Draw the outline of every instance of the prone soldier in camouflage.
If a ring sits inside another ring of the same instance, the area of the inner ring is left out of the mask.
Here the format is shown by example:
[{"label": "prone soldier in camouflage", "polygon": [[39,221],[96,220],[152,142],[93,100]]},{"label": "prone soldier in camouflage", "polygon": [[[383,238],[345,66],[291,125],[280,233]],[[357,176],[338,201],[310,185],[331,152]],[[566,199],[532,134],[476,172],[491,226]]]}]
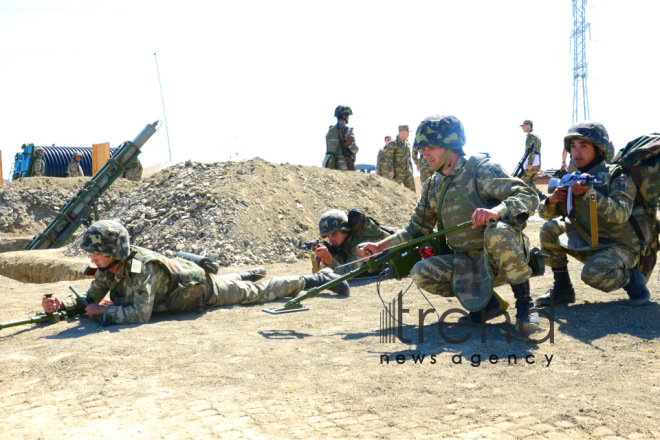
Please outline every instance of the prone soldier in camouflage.
[{"label": "prone soldier in camouflage", "polygon": [[423,156],[423,148],[418,145],[414,145],[412,149],[412,159],[417,169],[420,173],[420,181],[422,185],[431,175],[433,171],[432,171],[428,162]]},{"label": "prone soldier in camouflage", "polygon": [[[310,276],[283,276],[255,282],[265,276],[266,270],[261,266],[245,272],[223,275],[212,275],[191,261],[180,258],[169,258],[150,250],[130,245],[129,233],[124,226],[114,220],[103,220],[92,224],[83,235],[81,248],[91,253],[91,262],[99,268],[91,285],[85,294],[88,305],[85,310],[88,316],[103,316],[103,324],[131,324],[148,322],[153,313],[166,313],[200,311],[208,307],[236,304],[250,304],[267,302],[287,296],[295,296],[303,290],[320,286],[338,277],[329,268]],[[74,295],[61,300],[53,296],[42,300],[42,305],[46,313],[84,307]],[[345,282],[329,289],[345,296],[349,286]],[[101,302],[109,291],[110,302]]]},{"label": "prone soldier in camouflage", "polygon": [[526,331],[539,329],[538,314],[532,311],[529,281],[532,272],[529,266],[529,241],[522,231],[528,218],[535,212],[539,202],[535,192],[519,179],[508,176],[499,165],[492,163],[486,155],[466,157],[463,148],[466,141],[463,126],[456,117],[436,115],[426,119],[418,126],[414,145],[423,148],[424,156],[434,173],[423,185],[420,199],[408,224],[388,238],[377,243],[368,243],[360,249],[360,256],[373,255],[397,244],[431,233],[436,225],[438,230],[472,220],[472,228],[464,228],[446,235],[446,241],[452,253],[443,255],[435,255],[417,262],[410,273],[413,280],[421,289],[443,296],[456,296],[469,312],[473,322],[481,322],[482,310],[486,319],[501,312],[502,308],[492,289],[497,285],[510,284],[516,299],[516,316],[519,327]]},{"label": "prone soldier in camouflage", "polygon": [[[554,279],[553,287],[536,299],[536,304],[541,306],[553,303],[571,303],[575,301],[575,294],[568,271],[568,254],[584,264],[581,274],[582,282],[607,293],[623,287],[629,297],[629,304],[636,306],[648,303],[650,296],[644,275],[636,269],[639,259],[642,244],[630,221],[632,215],[643,231],[650,231],[651,226],[641,207],[635,209],[634,202],[637,191],[634,181],[617,165],[606,164],[606,158],[610,140],[606,129],[601,123],[588,121],[579,123],[571,127],[564,139],[564,149],[569,153],[579,172],[595,176],[596,182],[592,186],[578,183],[569,188],[557,187],[539,209],[539,215],[548,221],[542,226],[540,233],[542,252],[547,255],[547,264],[552,268]],[[571,222],[565,221],[566,215]]]},{"label": "prone soldier in camouflage", "polygon": [[73,153],[72,158],[67,167],[67,177],[83,177],[84,175],[83,170],[80,163],[82,159],[82,153],[77,151]]},{"label": "prone soldier in camouflage", "polygon": [[376,172],[378,176],[388,177],[387,174],[388,174],[385,170],[385,162],[388,150],[388,145],[391,140],[391,136],[385,136],[384,140],[385,144],[378,152],[376,166]]},{"label": "prone soldier in camouflage", "polygon": [[538,173],[541,168],[541,140],[539,136],[533,132],[533,122],[530,120],[525,120],[520,126],[527,135],[525,145],[525,152],[530,151],[528,158],[524,166],[524,172],[520,179],[533,189],[542,200],[546,197],[536,186],[535,183],[538,176]]},{"label": "prone soldier in camouflage", "polygon": [[134,158],[136,159],[132,161],[127,165],[124,175],[125,178],[132,181],[140,181],[142,176],[143,171],[143,167],[141,163],[138,158]]},{"label": "prone soldier in camouflage", "polygon": [[415,186],[411,161],[411,153],[410,146],[407,140],[409,135],[409,129],[408,125],[401,125],[396,139],[389,143],[385,163],[385,171],[390,179],[394,179],[398,183],[402,184],[414,192]]},{"label": "prone soldier in camouflage", "polygon": [[351,108],[347,106],[340,105],[335,110],[335,116],[337,119],[337,124],[329,127],[326,137],[326,154],[323,163],[323,167],[345,171],[354,170],[356,155],[359,149],[355,142],[353,129],[347,126],[349,116],[353,114]]},{"label": "prone soldier in camouflage", "polygon": [[319,222],[319,232],[326,244],[321,244],[314,250],[322,268],[330,268],[338,274],[345,274],[361,267],[364,263],[357,249],[358,245],[369,241],[385,239],[390,233],[370,217],[355,209],[348,213],[335,209],[324,213]]},{"label": "prone soldier in camouflage", "polygon": [[37,148],[35,151],[35,155],[34,160],[31,171],[31,176],[43,176],[45,173],[45,162],[44,158],[45,154],[45,150],[42,148]]}]

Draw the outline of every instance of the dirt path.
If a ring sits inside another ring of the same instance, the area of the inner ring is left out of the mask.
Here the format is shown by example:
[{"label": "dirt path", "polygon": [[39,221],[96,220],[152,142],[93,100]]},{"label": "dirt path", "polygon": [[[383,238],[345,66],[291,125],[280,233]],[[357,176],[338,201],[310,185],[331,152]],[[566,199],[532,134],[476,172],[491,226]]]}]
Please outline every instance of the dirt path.
[{"label": "dirt path", "polygon": [[[651,439],[660,437],[660,316],[658,275],[650,283],[653,304],[631,309],[622,290],[607,294],[588,288],[579,281],[579,266],[573,263],[569,266],[579,294],[577,303],[555,309],[554,343],[530,344],[514,332],[508,343],[503,320],[487,325],[483,344],[477,327],[467,341],[456,345],[447,341],[465,336],[469,330],[450,328],[441,336],[436,313],[427,314],[422,343],[418,325],[418,310],[432,308],[414,286],[403,296],[405,309],[403,335],[412,342],[381,342],[383,306],[373,283],[353,287],[351,298],[338,298],[330,293],[307,301],[310,311],[273,316],[263,313],[260,306],[218,308],[205,313],[163,317],[141,326],[103,327],[86,317],[56,324],[19,327],[0,330],[0,413],[4,414],[1,438],[22,439],[126,439],[237,438],[292,439],[327,438],[591,439],[602,438]],[[42,293],[65,295],[68,291],[61,283],[27,284],[0,277],[0,321],[17,319],[36,312]],[[409,279],[381,283],[381,294],[387,303],[410,285]],[[307,262],[267,266],[271,275],[309,272]],[[551,285],[551,275],[531,280],[535,296],[543,292]],[[457,305],[457,301],[430,297],[439,314]],[[80,290],[87,289],[88,280],[70,282]],[[529,236],[538,237],[538,224],[531,223]],[[501,288],[499,293],[512,302],[510,288]],[[545,320],[543,336],[549,333],[550,323]],[[509,362],[508,355],[516,355],[517,363]]]}]

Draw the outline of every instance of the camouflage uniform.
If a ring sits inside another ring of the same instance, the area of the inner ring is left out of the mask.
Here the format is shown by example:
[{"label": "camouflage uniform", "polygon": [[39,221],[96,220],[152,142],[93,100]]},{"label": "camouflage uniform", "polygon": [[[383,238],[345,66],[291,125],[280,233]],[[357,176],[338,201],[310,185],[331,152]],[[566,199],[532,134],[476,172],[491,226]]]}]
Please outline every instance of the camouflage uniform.
[{"label": "camouflage uniform", "polygon": [[377,157],[376,173],[380,176],[387,177],[387,173],[388,174],[385,170],[385,162],[388,151],[388,147],[386,144],[383,148],[379,149]]},{"label": "camouflage uniform", "polygon": [[78,155],[83,156],[79,152],[75,152],[67,167],[67,177],[83,177],[84,175],[82,167],[80,162],[76,161],[74,158]]},{"label": "camouflage uniform", "polygon": [[[123,324],[144,323],[148,321],[153,313],[166,313],[200,311],[207,307],[237,304],[248,304],[268,302],[283,297],[296,295],[306,286],[303,276],[284,276],[258,282],[242,281],[240,274],[217,275],[206,274],[203,269],[189,261],[177,258],[169,259],[155,252],[135,246],[130,246],[131,256],[119,262],[120,266],[116,274],[103,270],[97,271],[95,278],[85,296],[89,303],[99,304],[108,292],[115,305],[107,306],[103,318],[104,322],[110,324]],[[63,299],[64,306],[69,309],[81,306],[74,295]]]},{"label": "camouflage uniform", "polygon": [[137,157],[135,160],[129,163],[125,171],[124,177],[129,180],[136,181],[140,181],[142,176],[143,170],[141,163]]},{"label": "camouflage uniform", "polygon": [[418,169],[420,173],[420,181],[422,185],[431,175],[432,171],[427,160],[423,158],[423,148],[416,146],[412,150],[412,157],[413,161]]},{"label": "camouflage uniform", "polygon": [[[466,182],[468,189],[458,188],[453,192],[454,181],[462,180],[468,161],[462,156],[456,163],[447,177],[436,172],[422,186],[422,195],[408,224],[388,239],[390,244],[395,245],[419,236],[431,233],[436,223],[439,229],[452,226],[470,220],[473,209],[469,209],[456,216],[455,207],[462,205],[472,208],[475,192],[501,216],[501,220],[489,223],[488,227],[481,227],[474,230],[467,228],[446,235],[447,242],[454,254],[434,256],[418,262],[411,271],[412,280],[424,290],[443,296],[454,296],[452,281],[454,274],[454,257],[463,254],[477,260],[485,252],[490,268],[495,276],[494,285],[523,283],[531,277],[531,270],[527,264],[528,239],[522,232],[525,222],[538,206],[538,199],[532,190],[518,179],[507,176],[499,165],[490,163],[487,159],[478,167],[473,177]],[[439,216],[438,209],[439,198],[446,186],[448,187]]]},{"label": "camouflage uniform", "polygon": [[[629,281],[629,269],[635,268],[639,260],[640,242],[628,220],[633,212],[633,204],[637,190],[633,180],[625,174],[621,174],[617,166],[606,164],[604,160],[598,160],[589,169],[581,170],[604,182],[600,184],[594,184],[585,195],[573,197],[574,211],[569,217],[570,221],[556,218],[566,214],[566,203],[557,204],[542,203],[539,209],[539,215],[548,221],[541,227],[540,236],[542,251],[547,255],[546,262],[551,268],[567,267],[568,262],[567,255],[571,255],[584,264],[581,274],[582,281],[586,284],[605,292],[609,292],[626,286]],[[574,236],[578,233],[571,222],[579,224],[585,232],[591,233],[589,199],[593,191],[596,195],[597,203],[599,243],[612,245],[596,250],[582,250],[566,249],[559,244],[559,237],[565,233]]]},{"label": "camouflage uniform", "polygon": [[348,172],[349,168],[346,159],[342,151],[342,145],[344,145],[346,151],[354,166],[356,162],[356,155],[360,148],[356,144],[353,129],[347,126],[344,121],[348,121],[348,116],[352,115],[352,110],[347,106],[338,106],[335,110],[335,117],[337,117],[337,124],[329,127],[326,137],[326,155],[323,164],[324,167]]},{"label": "camouflage uniform", "polygon": [[43,157],[45,152],[40,148],[35,151],[36,155],[34,159],[31,172],[31,176],[43,176],[45,173],[45,162]]},{"label": "camouflage uniform", "polygon": [[[527,135],[525,145],[525,152],[530,149],[532,150],[528,157],[527,163],[524,164],[524,172],[520,179],[530,186],[539,196],[542,192],[536,187],[535,183],[538,176],[538,173],[541,168],[540,158],[541,152],[541,140],[538,135],[530,131]],[[539,157],[539,165],[533,166],[537,154]],[[527,169],[526,166],[532,166],[532,169]]]},{"label": "camouflage uniform", "polygon": [[415,192],[415,184],[412,169],[410,143],[406,140],[402,140],[398,135],[397,138],[388,144],[388,151],[385,162],[384,171],[388,174],[394,171],[394,180],[398,183],[402,184],[411,190]]}]

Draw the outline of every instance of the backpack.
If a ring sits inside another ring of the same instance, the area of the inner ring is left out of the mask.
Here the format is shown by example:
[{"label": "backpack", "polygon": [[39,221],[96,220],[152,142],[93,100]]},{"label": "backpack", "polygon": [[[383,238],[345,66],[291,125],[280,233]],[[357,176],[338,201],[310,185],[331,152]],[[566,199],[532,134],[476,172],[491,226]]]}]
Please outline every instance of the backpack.
[{"label": "backpack", "polygon": [[660,189],[660,133],[653,133],[633,139],[615,156],[612,162],[621,166],[624,171],[632,178],[637,188],[637,192],[634,204],[635,208],[642,208],[650,226],[650,235],[645,238],[642,230],[634,215],[630,217],[630,222],[644,247],[640,256],[639,271],[643,273],[648,281],[655,265],[659,246],[658,237],[659,228],[657,215],[659,203]]},{"label": "backpack", "polygon": [[377,221],[370,216],[357,209],[352,209],[347,214],[348,218],[348,222],[351,227],[351,232],[354,237],[373,237],[379,240],[383,239],[396,231],[396,228],[389,227],[380,225]]}]

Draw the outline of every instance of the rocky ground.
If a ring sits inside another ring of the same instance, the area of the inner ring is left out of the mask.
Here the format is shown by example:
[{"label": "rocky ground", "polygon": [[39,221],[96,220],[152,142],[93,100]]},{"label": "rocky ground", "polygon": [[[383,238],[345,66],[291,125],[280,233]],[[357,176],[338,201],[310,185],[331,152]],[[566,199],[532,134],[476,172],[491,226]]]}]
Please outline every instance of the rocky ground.
[{"label": "rocky ground", "polygon": [[[204,438],[317,439],[329,438],[584,439],[660,439],[660,316],[658,274],[649,281],[653,303],[647,307],[630,308],[624,290],[602,294],[580,283],[580,265],[572,260],[569,269],[577,289],[577,303],[556,308],[552,320],[543,320],[543,342],[531,343],[514,331],[509,339],[503,317],[481,329],[438,328],[440,317],[458,304],[454,301],[421,294],[407,279],[376,282],[372,279],[354,281],[349,299],[326,293],[304,302],[311,310],[274,316],[261,312],[261,306],[217,308],[205,313],[155,317],[148,325],[104,327],[84,316],[55,324],[41,324],[0,329],[0,412],[4,417],[1,438],[22,439],[157,439]],[[379,177],[255,161],[222,164],[184,164],[161,171],[139,184],[119,181],[100,211],[129,224],[136,243],[162,250],[211,250],[224,265],[222,273],[240,270],[262,261],[271,275],[309,274],[309,262],[296,244],[315,237],[318,216],[330,207],[364,209],[385,224],[399,225],[407,220],[416,197],[409,191]],[[69,250],[0,252],[0,269],[10,277],[52,278],[42,285],[0,276],[0,322],[34,316],[43,293],[68,294],[68,288],[54,281],[77,278],[88,260],[74,252],[75,241]],[[60,194],[61,188],[40,189],[25,179],[0,189],[1,218],[0,243],[38,232],[44,221],[37,194]],[[384,309],[399,292],[404,292],[401,334],[407,343],[390,337],[399,331]],[[550,274],[531,281],[535,297],[552,285]],[[533,244],[538,244],[539,221],[532,221],[526,230]],[[33,198],[13,198],[21,184],[24,192],[39,189]],[[80,279],[67,282],[84,291],[90,281]],[[509,288],[497,291],[513,302]],[[458,316],[451,313],[445,320],[454,323]]]}]

